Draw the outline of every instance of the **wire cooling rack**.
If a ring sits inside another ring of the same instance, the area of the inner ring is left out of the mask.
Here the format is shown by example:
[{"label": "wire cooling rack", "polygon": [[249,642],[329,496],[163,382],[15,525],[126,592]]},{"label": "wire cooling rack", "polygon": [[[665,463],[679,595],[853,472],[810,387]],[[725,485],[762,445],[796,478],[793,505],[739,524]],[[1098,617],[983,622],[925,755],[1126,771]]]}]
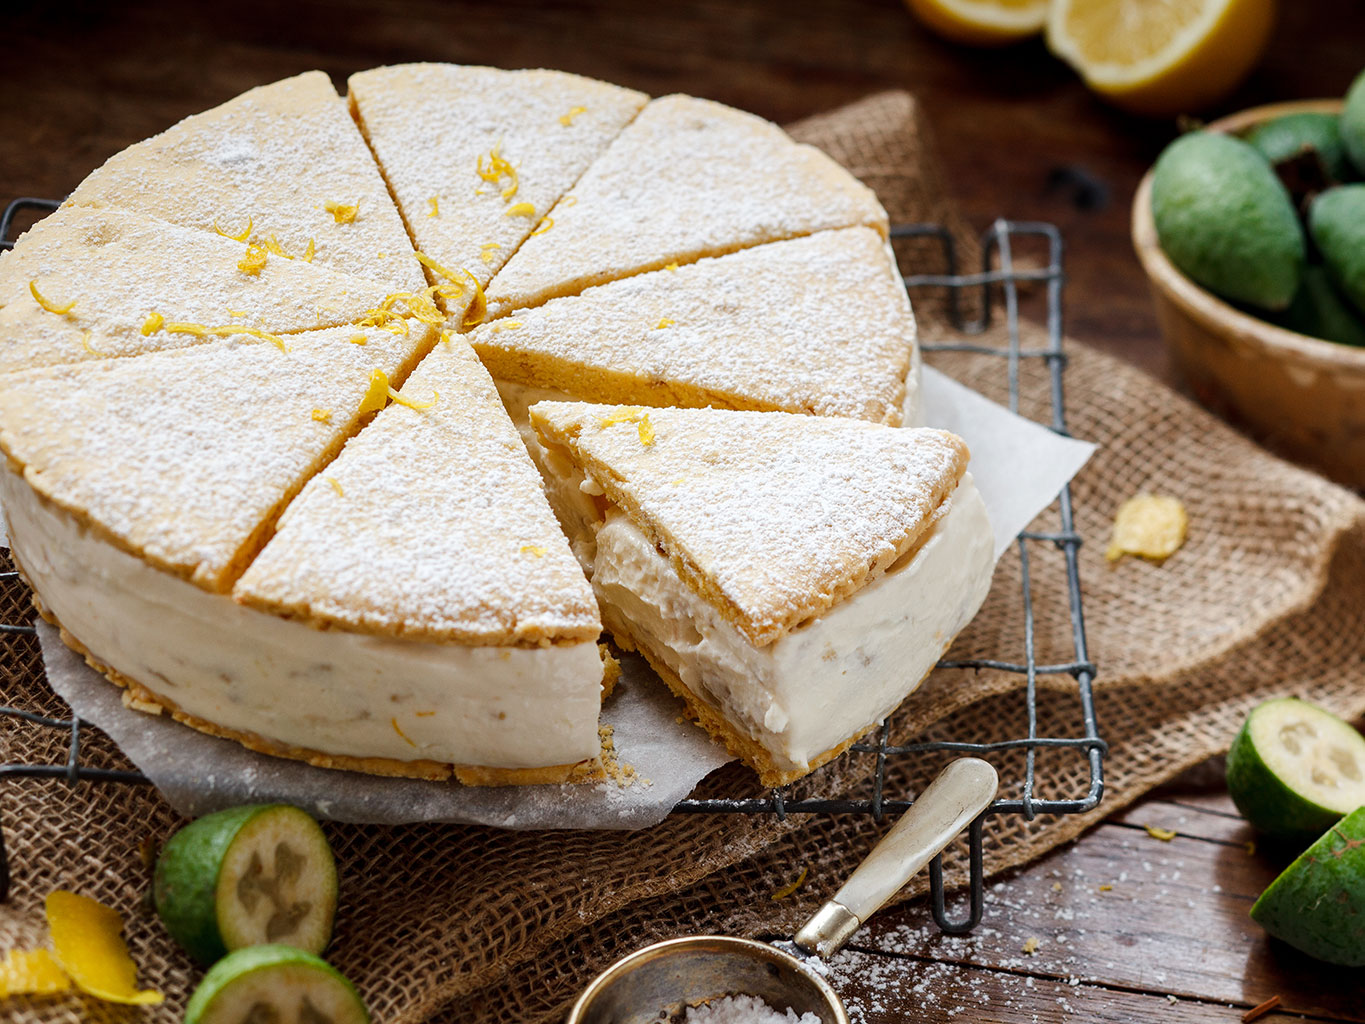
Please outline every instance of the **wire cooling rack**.
[{"label": "wire cooling rack", "polygon": [[[996,799],[968,828],[968,906],[965,916],[954,918],[946,905],[941,856],[931,861],[931,910],[941,931],[964,934],[980,923],[984,905],[983,824],[988,816],[1018,814],[1030,821],[1040,814],[1061,815],[1085,812],[1097,806],[1103,794],[1103,760],[1107,747],[1100,735],[1091,691],[1096,668],[1088,656],[1078,566],[1081,539],[1074,528],[1069,486],[1057,496],[1058,529],[1053,532],[1022,532],[1018,538],[1024,630],[1022,651],[1002,653],[1002,659],[944,659],[942,668],[996,670],[1025,678],[1023,736],[988,743],[940,742],[892,744],[890,719],[872,738],[851,746],[853,754],[877,759],[867,797],[794,796],[783,788],[745,799],[686,799],[674,808],[679,813],[773,814],[780,820],[791,814],[870,815],[875,818],[904,811],[913,802],[886,791],[888,766],[895,760],[940,753],[978,755],[1023,751],[1026,771],[1019,795]],[[934,290],[945,299],[952,324],[968,340],[921,345],[923,351],[971,352],[999,358],[1008,381],[1010,410],[1018,412],[1021,364],[1026,360],[1043,361],[1050,384],[1051,430],[1066,436],[1062,321],[1063,245],[1059,231],[1050,224],[998,220],[983,234],[981,271],[962,274],[952,235],[941,225],[909,224],[892,227],[892,239],[926,239],[940,247],[945,273],[905,276],[910,294]],[[1039,545],[1054,545],[1065,557],[1067,590],[1050,598],[1066,601],[1072,633],[1072,661],[1053,664],[1039,663],[1035,656],[1035,601],[1030,584],[1030,550]],[[0,778],[60,778],[71,784],[148,784],[141,772],[84,765],[81,746],[83,723],[79,719],[44,716],[18,707],[0,707],[0,714],[24,727],[65,731],[69,736],[65,762],[48,764],[0,763]],[[1045,675],[1073,677],[1080,728],[1075,735],[1042,735],[1038,725],[1037,679]],[[1089,771],[1083,791],[1066,798],[1038,798],[1037,754],[1058,748],[1083,754]],[[1021,286],[1045,289],[1047,344],[1042,348],[1023,349],[1019,333]],[[0,248],[9,249],[15,216],[28,212],[47,213],[60,205],[54,201],[25,198],[12,201],[0,217]],[[1001,306],[1008,330],[1008,343],[1004,348],[971,342],[991,325]],[[1017,241],[1047,246],[1046,266],[1017,265],[1014,249]],[[8,898],[8,866],[0,830],[0,902]],[[0,623],[0,634],[33,634],[33,625]],[[964,313],[964,295],[979,295],[979,314],[969,320]],[[0,587],[24,587],[16,572],[0,573]]]}]

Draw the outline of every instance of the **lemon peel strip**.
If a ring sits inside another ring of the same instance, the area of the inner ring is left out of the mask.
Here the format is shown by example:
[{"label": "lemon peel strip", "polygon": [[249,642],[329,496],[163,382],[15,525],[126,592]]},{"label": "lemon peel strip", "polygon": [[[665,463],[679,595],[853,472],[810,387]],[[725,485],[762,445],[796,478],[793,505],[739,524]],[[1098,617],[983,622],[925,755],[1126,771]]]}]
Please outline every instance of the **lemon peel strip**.
[{"label": "lemon peel strip", "polygon": [[504,216],[517,216],[534,217],[536,213],[534,205],[529,202],[519,202],[511,206],[504,212]]},{"label": "lemon peel strip", "polygon": [[782,887],[771,894],[770,899],[774,901],[780,900],[790,896],[798,890],[804,883],[808,875],[809,865],[804,865],[801,870],[800,873],[795,880],[787,885]]},{"label": "lemon peel strip", "polygon": [[358,212],[359,203],[351,204],[344,204],[329,200],[324,205],[324,210],[333,215],[335,224],[350,223],[354,221]]},{"label": "lemon peel strip", "polygon": [[165,317],[158,313],[154,312],[149,314],[140,331],[143,336],[149,336],[162,328],[165,322]]},{"label": "lemon peel strip", "polygon": [[483,322],[487,315],[487,300],[484,290],[475,277],[466,270],[461,271],[467,276],[474,289],[474,298],[466,310],[461,320],[461,326],[466,329],[472,328]]},{"label": "lemon peel strip", "polygon": [[390,389],[388,378],[383,370],[376,368],[371,371],[368,389],[362,399],[359,407],[358,414],[363,415],[383,409],[389,397]]},{"label": "lemon peel strip", "polygon": [[59,315],[68,315],[77,303],[75,299],[63,305],[59,305],[44,297],[37,288],[36,279],[29,282],[29,289],[36,302],[46,311]]},{"label": "lemon peel strip", "polygon": [[15,995],[45,995],[68,991],[72,988],[72,982],[47,949],[9,950],[0,963],[0,997]]},{"label": "lemon peel strip", "polygon": [[387,396],[396,403],[418,411],[429,409],[436,405],[439,398],[439,392],[433,389],[433,398],[427,402],[420,402],[406,397],[399,391],[389,386],[387,390]]},{"label": "lemon peel strip", "polygon": [[268,250],[260,245],[252,244],[248,246],[245,256],[237,264],[238,269],[245,274],[256,277],[267,264],[268,256]]},{"label": "lemon peel strip", "polygon": [[246,242],[252,231],[254,223],[254,218],[249,216],[247,226],[241,233],[234,235],[223,230],[218,224],[216,217],[213,223],[213,227],[216,233],[221,236],[237,242]]},{"label": "lemon peel strip", "polygon": [[541,235],[549,231],[554,225],[554,221],[552,217],[547,215],[536,229],[532,231],[530,237]]},{"label": "lemon peel strip", "polygon": [[571,126],[576,117],[586,112],[588,108],[581,106],[574,106],[566,113],[559,116],[559,122],[566,127]]},{"label": "lemon peel strip", "polygon": [[118,912],[92,899],[70,892],[58,890],[47,895],[45,910],[51,936],[55,960],[81,990],[106,1001],[130,1005],[159,1005],[165,997],[156,990],[138,990],[136,986],[137,968],[122,937],[123,919]]}]

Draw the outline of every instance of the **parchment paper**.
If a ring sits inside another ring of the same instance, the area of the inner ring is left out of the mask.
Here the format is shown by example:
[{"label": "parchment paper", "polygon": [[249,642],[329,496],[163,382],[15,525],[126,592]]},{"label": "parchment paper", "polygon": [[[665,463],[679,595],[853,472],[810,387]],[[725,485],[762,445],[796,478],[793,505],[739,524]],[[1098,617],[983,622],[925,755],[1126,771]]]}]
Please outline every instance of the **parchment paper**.
[{"label": "parchment paper", "polygon": [[[396,824],[417,821],[464,822],[516,829],[634,829],[657,823],[709,773],[730,759],[727,753],[692,724],[677,721],[681,707],[640,659],[624,659],[622,680],[603,710],[603,722],[613,726],[617,757],[634,768],[641,780],[624,787],[614,782],[586,785],[473,788],[457,784],[383,778],[317,768],[248,751],[236,743],[207,736],[168,719],[125,708],[117,690],[63,645],[54,630],[39,622],[39,634],[48,681],[81,718],[107,732],[179,812],[192,816],[250,801],[284,801],[303,807],[321,817],[352,822]],[[971,469],[993,522],[997,558],[1074,475],[1094,451],[1094,445],[1062,437],[1003,408],[928,367],[923,380],[924,422],[962,435],[972,451]]]}]

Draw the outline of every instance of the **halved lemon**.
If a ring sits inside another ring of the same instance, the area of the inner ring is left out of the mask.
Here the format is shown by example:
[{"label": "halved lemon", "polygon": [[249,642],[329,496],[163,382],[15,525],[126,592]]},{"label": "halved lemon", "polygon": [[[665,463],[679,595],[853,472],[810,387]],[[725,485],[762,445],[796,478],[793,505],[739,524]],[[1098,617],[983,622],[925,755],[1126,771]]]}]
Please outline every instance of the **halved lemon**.
[{"label": "halved lemon", "polygon": [[926,27],[952,41],[975,46],[1003,46],[1037,34],[1043,30],[1050,0],[906,0],[907,6]]},{"label": "halved lemon", "polygon": [[1047,16],[1047,41],[1052,51],[1075,67],[1091,88],[1122,108],[1152,117],[1197,112],[1226,95],[1238,85],[1259,59],[1269,38],[1275,16],[1275,0],[1053,0]]}]

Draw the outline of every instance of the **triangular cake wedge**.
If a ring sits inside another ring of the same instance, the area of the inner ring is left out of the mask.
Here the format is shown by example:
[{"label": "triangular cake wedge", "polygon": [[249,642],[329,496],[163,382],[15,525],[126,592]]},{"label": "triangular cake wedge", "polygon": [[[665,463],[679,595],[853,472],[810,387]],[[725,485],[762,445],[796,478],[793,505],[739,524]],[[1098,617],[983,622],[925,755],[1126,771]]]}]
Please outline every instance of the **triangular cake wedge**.
[{"label": "triangular cake wedge", "polygon": [[455,273],[468,272],[484,287],[559,199],[649,99],[642,93],[564,72],[538,69],[504,70],[487,67],[422,63],[376,68],[349,78],[350,107],[371,145],[420,251]]},{"label": "triangular cake wedge", "polygon": [[915,688],[985,599],[993,568],[993,537],[983,503],[966,469],[968,453],[961,440],[946,432],[779,413],[627,407],[544,402],[531,407],[530,417],[543,442],[574,468],[580,489],[602,495],[592,574],[606,626],[624,646],[640,650],[702,725],[757,771],[766,786],[790,782],[838,754],[888,715]]},{"label": "triangular cake wedge", "polygon": [[361,421],[375,371],[400,382],[432,339],[432,328],[414,328],[405,336],[374,328],[342,327],[288,336],[285,351],[270,342],[247,339],[147,355],[26,371],[0,376],[0,442],[15,481],[98,537],[155,567],[212,591],[226,591],[259,549],[283,507],[313,474],[333,457]]},{"label": "triangular cake wedge", "polygon": [[317,265],[383,282],[388,291],[417,291],[426,283],[401,220],[363,138],[325,72],[313,71],[251,90],[215,108],[187,118],[158,135],[123,150],[89,175],[72,194],[67,205],[112,207],[167,219],[187,227],[228,234],[302,258],[308,251]]},{"label": "triangular cake wedge", "polygon": [[857,226],[764,245],[670,270],[654,271],[596,287],[476,328],[467,337],[501,387],[554,388],[581,401],[657,406],[714,407],[843,416],[899,426],[905,408],[916,408],[917,379],[907,379],[915,346],[915,324],[905,289],[882,237],[872,229]]},{"label": "triangular cake wedge", "polygon": [[243,270],[246,245],[215,235],[120,210],[73,207],[57,211],[24,233],[11,251],[0,255],[0,372],[186,347],[243,332],[283,335],[358,321],[386,298],[386,285],[305,262],[268,254]]},{"label": "triangular cake wedge", "polygon": [[489,315],[497,316],[626,276],[825,229],[867,225],[886,235],[888,218],[872,192],[820,150],[794,142],[781,128],[756,116],[703,99],[676,95],[651,101],[551,211],[545,230],[529,238],[487,287]]},{"label": "triangular cake wedge", "polygon": [[[461,780],[489,784],[563,781],[576,764],[596,757],[603,670],[596,643],[601,627],[594,595],[541,493],[540,482],[486,372],[464,340],[440,342],[406,381],[401,399],[388,406],[286,510],[276,535],[235,586],[238,602],[381,648],[409,649],[408,671],[382,680],[357,679],[356,684],[386,687],[373,701],[382,710],[365,748],[367,755],[454,765]],[[335,700],[351,701],[350,674],[338,669],[332,684]]]}]

